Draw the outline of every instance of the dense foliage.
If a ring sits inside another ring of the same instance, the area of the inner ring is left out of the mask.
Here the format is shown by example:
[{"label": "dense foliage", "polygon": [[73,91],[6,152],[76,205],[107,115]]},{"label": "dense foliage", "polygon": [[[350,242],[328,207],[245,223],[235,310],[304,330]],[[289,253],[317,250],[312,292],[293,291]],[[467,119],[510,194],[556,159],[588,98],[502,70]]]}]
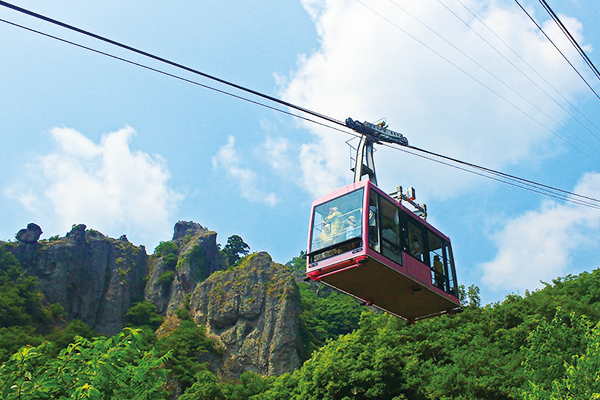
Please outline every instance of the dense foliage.
[{"label": "dense foliage", "polygon": [[544,320],[529,336],[525,365],[530,373],[530,381],[528,390],[524,394],[524,400],[553,399],[591,399],[600,398],[600,325],[594,325],[584,316],[576,317],[575,312],[567,316],[562,315],[560,307],[555,317],[550,323]]},{"label": "dense foliage", "polygon": [[[61,313],[45,305],[33,279],[24,275],[15,259],[6,252],[0,255],[0,350],[4,362],[0,368],[0,391],[2,398],[36,399],[40,398],[165,399],[181,394],[180,399],[288,400],[301,399],[423,399],[588,399],[600,397],[600,270],[554,280],[542,290],[522,296],[510,295],[501,302],[481,307],[478,287],[461,288],[465,309],[463,313],[425,320],[412,325],[389,315],[376,313],[360,306],[352,299],[323,287],[301,283],[300,352],[306,361],[299,370],[277,377],[264,377],[248,372],[235,381],[221,382],[205,362],[207,353],[219,357],[218,345],[206,336],[204,327],[196,325],[184,306],[172,330],[157,337],[154,331],[163,319],[150,302],[135,303],[127,313],[130,325],[141,329],[128,329],[112,338],[85,339],[74,335],[81,333],[89,338],[94,332],[77,320],[63,328],[44,333],[40,327]],[[287,264],[301,276],[303,259],[299,257]],[[175,254],[171,244],[156,251],[163,257]],[[24,343],[32,346],[18,349]]]},{"label": "dense foliage", "polygon": [[175,270],[178,260],[178,254],[179,250],[178,245],[171,241],[167,241],[165,242],[161,242],[155,249],[153,257],[157,258],[161,258],[164,266],[168,270]]},{"label": "dense foliage", "polygon": [[157,347],[159,354],[172,354],[171,359],[166,366],[183,389],[190,387],[195,381],[194,376],[208,367],[203,363],[199,362],[199,358],[205,353],[214,348],[214,341],[206,337],[206,329],[202,326],[198,326],[194,321],[186,320],[173,332],[169,335],[159,340]]},{"label": "dense foliage", "polygon": [[352,298],[324,287],[320,287],[315,290],[315,286],[301,281],[298,285],[300,290],[301,300],[300,329],[300,356],[303,361],[311,357],[312,352],[322,347],[328,340],[337,338],[338,336],[352,332],[358,325],[361,313],[365,309]]},{"label": "dense foliage", "polygon": [[154,351],[146,352],[139,351],[140,339],[139,331],[127,330],[110,338],[100,338],[90,341],[79,337],[55,357],[51,344],[43,344],[37,347],[24,347],[12,356],[0,368],[0,388],[3,399],[81,399],[85,398],[96,399],[166,399],[163,386],[166,381],[167,371],[161,367],[170,355],[160,358],[156,356]]},{"label": "dense foliage", "polygon": [[133,304],[126,313],[128,324],[135,327],[147,327],[156,330],[162,323],[164,319],[160,314],[158,314],[156,306],[152,303],[147,301],[143,301]]}]

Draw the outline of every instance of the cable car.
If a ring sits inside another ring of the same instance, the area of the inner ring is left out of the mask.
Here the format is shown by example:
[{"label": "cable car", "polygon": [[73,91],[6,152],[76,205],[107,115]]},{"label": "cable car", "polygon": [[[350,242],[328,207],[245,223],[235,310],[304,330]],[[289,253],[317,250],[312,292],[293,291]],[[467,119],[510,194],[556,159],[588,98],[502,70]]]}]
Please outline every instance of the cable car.
[{"label": "cable car", "polygon": [[[396,192],[397,200],[377,187],[372,155],[372,145],[381,141],[390,141],[380,133],[389,133],[385,126],[357,122],[347,119],[347,125],[362,134],[361,143],[357,152],[354,182],[316,200],[312,206],[307,257],[307,279],[323,283],[358,299],[363,302],[412,322],[417,320],[442,314],[460,311],[458,289],[450,239],[426,221],[426,207],[418,207],[415,213],[402,204],[403,199],[415,206],[414,198],[403,194],[401,188]],[[398,139],[398,133],[394,132],[394,143],[408,144],[405,138]],[[369,175],[369,180],[360,180],[365,175]]]}]

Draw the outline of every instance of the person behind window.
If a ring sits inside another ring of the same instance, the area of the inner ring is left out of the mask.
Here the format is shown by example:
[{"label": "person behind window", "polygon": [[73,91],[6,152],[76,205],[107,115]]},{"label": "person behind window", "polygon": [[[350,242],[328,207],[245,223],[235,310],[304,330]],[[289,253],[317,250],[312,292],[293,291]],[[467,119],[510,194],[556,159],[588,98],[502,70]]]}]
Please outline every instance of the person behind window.
[{"label": "person behind window", "polygon": [[342,215],[339,211],[337,207],[330,207],[329,214],[325,217],[324,221],[330,225],[330,233],[333,241],[339,242],[340,240],[339,236],[342,232]]},{"label": "person behind window", "polygon": [[370,206],[368,218],[369,224],[369,246],[375,250],[379,252],[380,250],[379,245],[379,241],[377,225],[377,211],[375,206]]},{"label": "person behind window", "polygon": [[419,235],[413,233],[410,237],[409,249],[411,255],[419,259],[420,259],[421,253],[421,241]]},{"label": "person behind window", "polygon": [[444,290],[445,277],[444,276],[443,265],[438,255],[435,255],[434,258],[433,264],[435,276],[435,286],[439,288],[440,289]]},{"label": "person behind window", "polygon": [[317,237],[318,248],[323,248],[329,246],[333,243],[333,239],[331,235],[331,229],[329,224],[324,224],[321,232]]},{"label": "person behind window", "polygon": [[349,216],[345,222],[346,228],[346,234],[345,238],[347,239],[351,239],[356,237],[359,236],[359,229],[355,216]]}]

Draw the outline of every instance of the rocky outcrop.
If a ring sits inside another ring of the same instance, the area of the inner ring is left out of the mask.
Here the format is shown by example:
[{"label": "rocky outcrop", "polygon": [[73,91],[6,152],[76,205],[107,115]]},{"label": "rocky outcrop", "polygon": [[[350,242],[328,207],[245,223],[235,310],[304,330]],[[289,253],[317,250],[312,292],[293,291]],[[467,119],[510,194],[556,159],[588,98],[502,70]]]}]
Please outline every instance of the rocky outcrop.
[{"label": "rocky outcrop", "polygon": [[203,281],[211,274],[226,267],[225,261],[220,252],[217,243],[217,233],[209,230],[194,222],[181,221],[176,224],[172,241],[176,245],[175,258],[167,254],[155,254],[150,258],[149,267],[149,276],[144,295],[146,300],[156,304],[158,312],[167,315],[172,315],[183,306],[186,296],[194,290],[197,284]]},{"label": "rocky outcrop", "polygon": [[40,227],[31,223],[17,242],[5,243],[0,247],[12,252],[18,258],[25,273],[38,277],[40,289],[49,303],[61,303],[69,320],[79,319],[101,334],[111,335],[119,332],[126,325],[126,313],[133,303],[145,299],[155,304],[159,312],[168,317],[159,333],[166,336],[175,329],[179,320],[177,311],[185,307],[196,322],[206,326],[208,335],[217,341],[217,351],[208,352],[202,356],[224,380],[238,378],[244,371],[252,371],[262,375],[279,375],[299,367],[298,338],[300,303],[299,292],[289,267],[275,263],[267,253],[256,253],[243,258],[233,267],[228,268],[216,242],[217,234],[194,222],[177,222],[172,241],[159,245],[154,255],[148,257],[144,247],[131,244],[124,235],[117,239],[112,239],[83,225],[74,226],[64,238],[58,237],[39,241]]},{"label": "rocky outcrop", "polygon": [[206,326],[209,333],[216,336],[226,350],[222,360],[208,360],[224,379],[237,378],[243,371],[252,371],[262,375],[277,375],[291,371],[301,365],[298,353],[298,328],[300,308],[300,299],[298,289],[288,267],[273,262],[267,253],[256,253],[246,257],[236,266],[226,271],[214,273],[197,287],[190,298],[190,311],[195,321]]},{"label": "rocky outcrop", "polygon": [[76,225],[65,237],[35,242],[21,240],[6,248],[18,258],[25,273],[36,276],[40,283],[39,287],[49,303],[60,303],[66,311],[69,320],[76,319],[83,321],[99,333],[110,335],[117,333],[125,326],[127,309],[135,302],[143,299],[143,295],[147,270],[147,256],[144,246],[137,247],[125,240],[112,239],[94,230],[86,230],[86,225]]},{"label": "rocky outcrop", "polygon": [[20,242],[27,243],[36,243],[41,235],[43,233],[41,229],[37,224],[33,223],[29,223],[25,229],[20,229],[15,238]]}]

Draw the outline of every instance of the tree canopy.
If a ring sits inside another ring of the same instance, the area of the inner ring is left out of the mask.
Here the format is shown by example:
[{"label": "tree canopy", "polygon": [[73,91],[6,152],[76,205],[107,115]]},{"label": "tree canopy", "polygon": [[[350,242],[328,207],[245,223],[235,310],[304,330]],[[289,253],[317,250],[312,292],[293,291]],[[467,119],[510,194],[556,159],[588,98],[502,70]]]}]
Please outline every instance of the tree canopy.
[{"label": "tree canopy", "polygon": [[[436,400],[459,399],[487,400],[590,399],[600,397],[600,270],[555,279],[543,289],[523,296],[509,294],[502,302],[481,306],[478,287],[461,288],[464,312],[425,320],[410,325],[395,317],[360,306],[350,297],[313,284],[298,283],[301,297],[299,351],[305,363],[295,371],[276,377],[263,377],[247,371],[234,381],[223,381],[202,360],[220,356],[215,340],[207,337],[205,328],[196,324],[189,312],[172,316],[179,321],[170,333],[157,338],[154,331],[163,319],[150,302],[135,303],[127,313],[131,325],[142,329],[126,329],[114,337],[89,339],[95,334],[85,324],[73,320],[64,328],[43,333],[37,326],[61,313],[44,304],[35,280],[23,274],[16,258],[0,252],[0,354],[4,362],[0,367],[0,391],[5,399],[77,398],[110,399],[167,399],[181,393],[180,399],[289,400],[319,399]],[[302,273],[302,260],[296,257],[289,265]],[[174,254],[170,244],[157,253]]]},{"label": "tree canopy", "polygon": [[244,242],[240,236],[236,235],[232,235],[227,239],[227,243],[222,251],[226,257],[228,261],[229,265],[233,265],[239,261],[241,257],[248,255],[250,251],[250,246]]}]

